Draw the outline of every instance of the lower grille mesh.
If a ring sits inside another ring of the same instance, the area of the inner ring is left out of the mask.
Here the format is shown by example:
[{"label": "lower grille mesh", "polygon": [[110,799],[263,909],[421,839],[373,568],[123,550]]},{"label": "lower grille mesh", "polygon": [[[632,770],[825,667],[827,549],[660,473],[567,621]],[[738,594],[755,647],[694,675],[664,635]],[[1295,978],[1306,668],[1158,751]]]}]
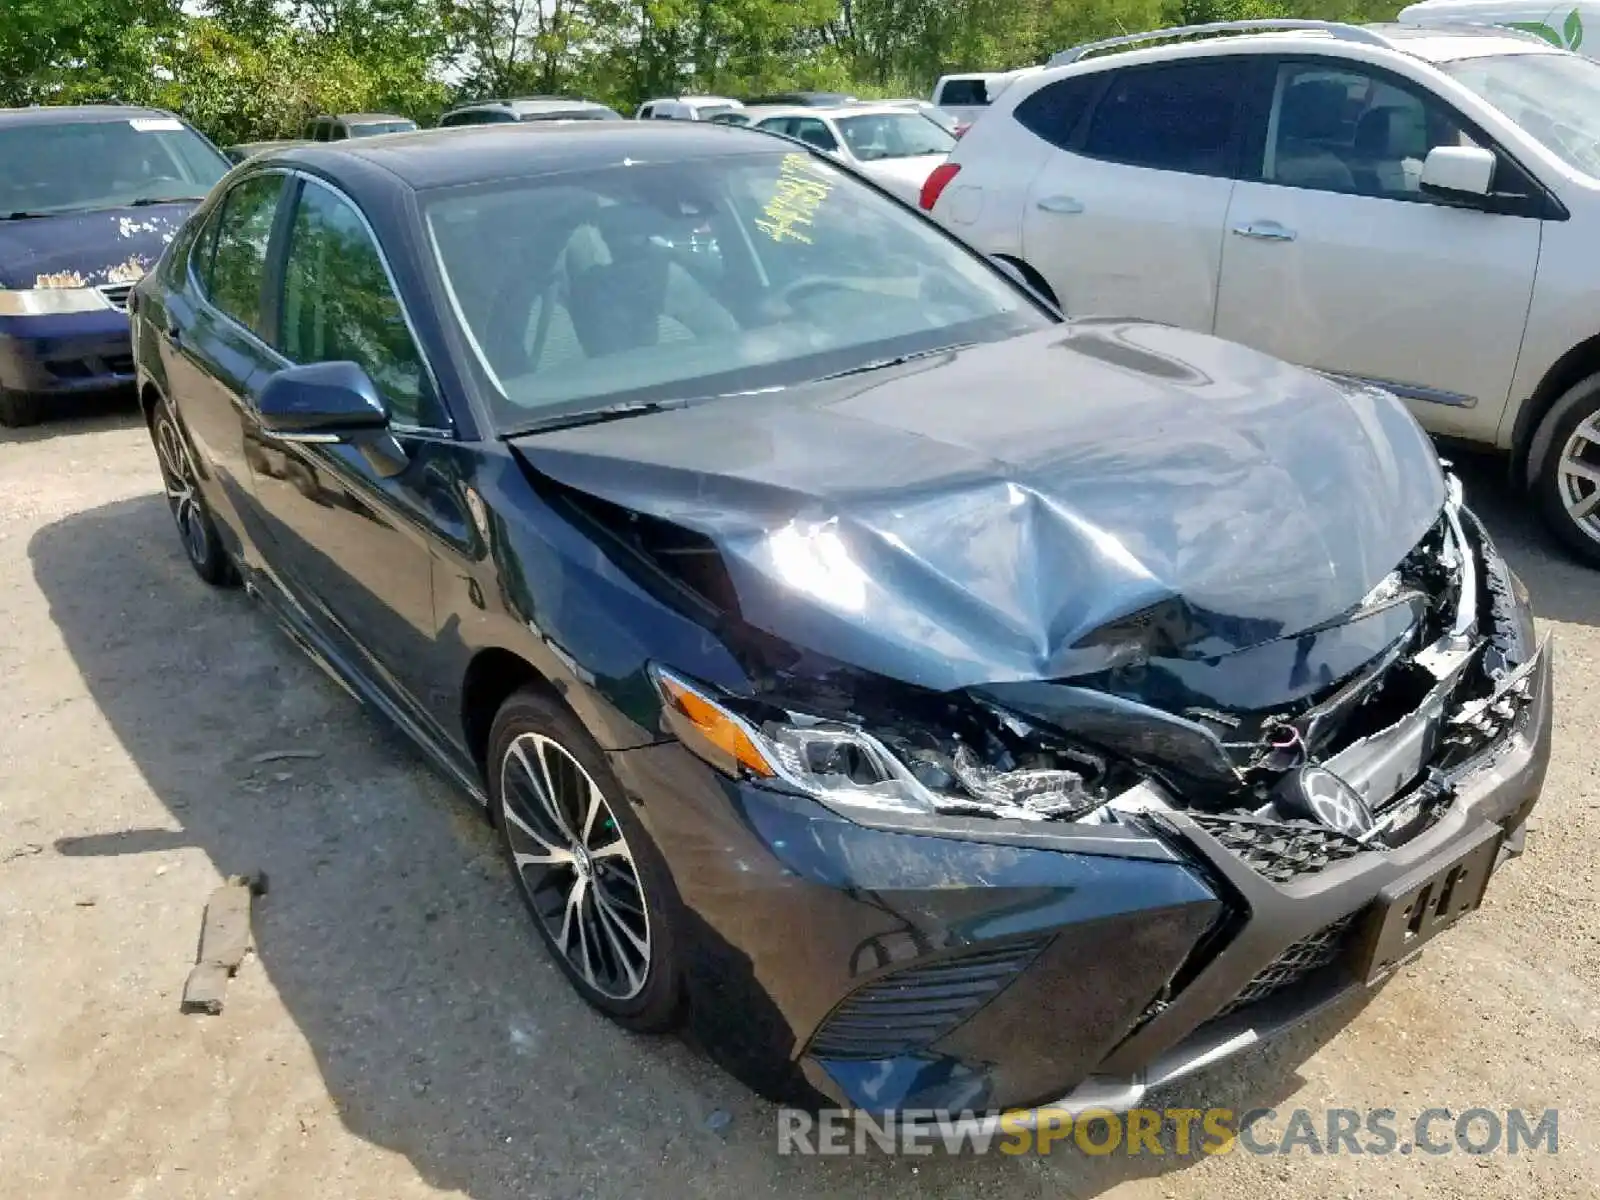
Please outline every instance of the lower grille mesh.
[{"label": "lower grille mesh", "polygon": [[1221,1018],[1260,1000],[1302,979],[1313,972],[1331,964],[1342,954],[1346,944],[1346,937],[1355,918],[1353,913],[1294,943],[1252,978],[1232,1001],[1216,1015]]},{"label": "lower grille mesh", "polygon": [[812,1040],[810,1053],[825,1058],[887,1058],[926,1047],[955,1028],[996,995],[1031,963],[1051,940],[1047,937],[1013,942],[893,973],[852,993],[829,1016]]},{"label": "lower grille mesh", "polygon": [[1288,883],[1299,877],[1316,873],[1368,849],[1364,844],[1344,834],[1317,826],[1191,813],[1190,819],[1259,874],[1276,883]]}]

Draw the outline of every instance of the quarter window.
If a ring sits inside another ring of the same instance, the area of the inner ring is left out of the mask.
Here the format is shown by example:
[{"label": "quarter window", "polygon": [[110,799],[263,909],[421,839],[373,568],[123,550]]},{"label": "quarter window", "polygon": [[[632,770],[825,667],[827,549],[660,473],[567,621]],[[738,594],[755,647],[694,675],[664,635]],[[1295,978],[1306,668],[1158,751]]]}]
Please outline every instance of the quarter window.
[{"label": "quarter window", "polygon": [[226,196],[216,221],[215,235],[205,235],[199,245],[206,250],[215,244],[201,277],[212,304],[263,338],[268,335],[263,326],[261,302],[268,249],[284,179],[280,174],[256,175],[237,184]]},{"label": "quarter window", "polygon": [[422,362],[377,249],[358,213],[344,200],[323,186],[307,181],[302,190],[290,232],[281,316],[280,349],[287,358],[299,364],[330,361],[353,361],[362,367],[387,401],[395,421],[415,425],[436,425],[441,423]]},{"label": "quarter window", "polygon": [[1242,89],[1249,74],[1236,59],[1208,59],[1117,72],[1095,110],[1084,144],[1085,155],[1141,167],[1203,175],[1230,175],[1233,171],[1234,126]]},{"label": "quarter window", "polygon": [[1289,186],[1394,199],[1427,200],[1420,188],[1421,170],[1428,153],[1433,147],[1477,145],[1441,103],[1384,76],[1325,63],[1300,63],[1282,65],[1277,73],[1261,170],[1262,181]]},{"label": "quarter window", "polygon": [[1078,126],[1103,78],[1099,73],[1066,77],[1040,88],[1019,103],[1014,112],[1015,119],[1034,134],[1059,148],[1069,149]]}]

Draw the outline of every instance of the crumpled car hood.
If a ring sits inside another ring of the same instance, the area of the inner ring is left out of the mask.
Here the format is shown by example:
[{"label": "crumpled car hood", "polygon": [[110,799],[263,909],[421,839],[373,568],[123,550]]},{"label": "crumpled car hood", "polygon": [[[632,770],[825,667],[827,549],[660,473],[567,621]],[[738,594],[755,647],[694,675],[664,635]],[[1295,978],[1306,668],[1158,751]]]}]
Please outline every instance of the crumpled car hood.
[{"label": "crumpled car hood", "polygon": [[85,286],[134,281],[153,268],[196,203],[182,203],[54,215],[0,223],[0,288],[33,288],[40,276],[80,275]]},{"label": "crumpled car hood", "polygon": [[1167,653],[1209,658],[1312,629],[1354,609],[1422,537],[1445,503],[1445,482],[1432,444],[1399,402],[1385,393],[1347,386],[1220,340],[1145,322],[1080,321],[859,375],[766,393],[726,397],[656,414],[518,437],[512,443],[534,470],[569,488],[701,533],[720,549],[745,622],[800,647],[891,678],[938,690],[1014,681],[1064,679],[1104,669],[1117,651],[1097,630],[1153,609],[1180,639]]}]

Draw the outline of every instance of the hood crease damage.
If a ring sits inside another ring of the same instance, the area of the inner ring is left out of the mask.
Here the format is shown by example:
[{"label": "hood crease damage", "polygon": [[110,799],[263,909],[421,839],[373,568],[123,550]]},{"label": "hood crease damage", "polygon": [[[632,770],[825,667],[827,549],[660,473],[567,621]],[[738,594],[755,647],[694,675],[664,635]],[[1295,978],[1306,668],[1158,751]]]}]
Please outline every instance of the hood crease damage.
[{"label": "hood crease damage", "polygon": [[[934,811],[1034,820],[1125,821],[1176,807],[1273,822],[1313,820],[1317,786],[1354,794],[1366,818],[1345,832],[1358,841],[1404,840],[1428,825],[1446,793],[1439,772],[1472,756],[1519,715],[1536,649],[1517,620],[1510,575],[1420,432],[1391,397],[1285,369],[1262,358],[1254,388],[1221,390],[1222,371],[1156,372],[1126,366],[1134,336],[1186,341],[1177,330],[1095,326],[1008,343],[1009,360],[982,345],[915,372],[813,385],[803,399],[748,396],[628,420],[512,440],[545,497],[600,534],[636,582],[719,637],[749,676],[735,703],[753,732],[803,724],[812,768],[856,793],[898,789]],[[1067,349],[1108,384],[1083,423],[1000,408],[978,433],[966,407],[976,378],[1041,368],[1031,360]],[[779,448],[828,445],[805,465]]]}]

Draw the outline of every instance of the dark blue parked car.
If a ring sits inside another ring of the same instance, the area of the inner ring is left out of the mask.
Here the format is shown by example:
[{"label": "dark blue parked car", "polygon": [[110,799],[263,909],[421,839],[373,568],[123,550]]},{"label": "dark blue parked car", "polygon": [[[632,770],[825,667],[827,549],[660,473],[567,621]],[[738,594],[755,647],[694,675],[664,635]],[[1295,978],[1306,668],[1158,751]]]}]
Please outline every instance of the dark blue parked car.
[{"label": "dark blue parked car", "polygon": [[659,1031],[686,1017],[716,1057],[769,1096],[870,1108],[1000,1109],[1061,1098],[1119,1105],[1303,1017],[1343,991],[1375,982],[1478,904],[1492,868],[1518,848],[1550,754],[1550,658],[1535,642],[1524,593],[1399,401],[1186,331],[1122,320],[1065,321],[920,214],[803,146],[709,122],[597,123],[427,133],[287,150],[245,163],[199,210],[134,297],[139,382],[171,507],[194,568],[213,584],[243,580],[317,659],[411,736],[492,815],[537,931],[577,991],[623,1025]]},{"label": "dark blue parked car", "polygon": [[188,213],[230,166],[206,139],[171,114],[143,108],[84,106],[0,110],[0,425],[27,425],[46,415],[65,396],[131,387],[134,377],[125,300],[134,283],[155,264]]}]

